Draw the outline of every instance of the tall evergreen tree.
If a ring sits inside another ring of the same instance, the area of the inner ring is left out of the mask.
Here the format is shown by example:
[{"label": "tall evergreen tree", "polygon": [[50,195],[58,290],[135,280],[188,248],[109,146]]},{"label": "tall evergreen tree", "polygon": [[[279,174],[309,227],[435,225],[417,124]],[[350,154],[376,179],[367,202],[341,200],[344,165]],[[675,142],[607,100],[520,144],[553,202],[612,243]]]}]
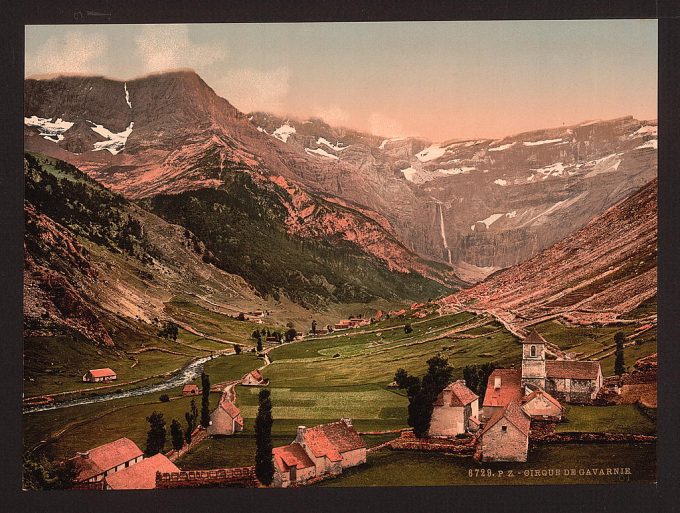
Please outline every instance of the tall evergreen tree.
[{"label": "tall evergreen tree", "polygon": [[201,412],[201,418],[200,422],[202,427],[205,428],[209,427],[210,419],[209,401],[210,391],[210,385],[209,376],[202,371],[201,377],[202,389]]},{"label": "tall evergreen tree", "polygon": [[179,422],[175,419],[173,419],[171,425],[171,429],[170,429],[173,448],[176,452],[182,449],[184,445],[185,439],[183,430]]},{"label": "tall evergreen tree", "polygon": [[255,421],[256,443],[255,469],[258,480],[265,485],[269,485],[273,481],[274,471],[272,452],[273,447],[272,444],[271,433],[273,421],[272,414],[272,407],[269,390],[264,389],[259,392],[259,404],[257,416]]},{"label": "tall evergreen tree", "polygon": [[614,370],[615,374],[620,376],[626,372],[625,362],[624,357],[624,349],[625,335],[621,332],[617,332],[614,337],[616,345],[615,356],[615,363]]},{"label": "tall evergreen tree", "polygon": [[166,440],[166,432],[165,421],[162,413],[154,411],[150,416],[146,418],[146,419],[149,424],[150,428],[148,432],[146,445],[145,456],[150,457],[163,451]]},{"label": "tall evergreen tree", "polygon": [[191,444],[192,438],[192,434],[197,425],[198,414],[198,410],[194,399],[192,398],[190,405],[190,411],[185,413],[185,417],[187,424],[187,428],[185,432],[185,439],[187,444]]}]

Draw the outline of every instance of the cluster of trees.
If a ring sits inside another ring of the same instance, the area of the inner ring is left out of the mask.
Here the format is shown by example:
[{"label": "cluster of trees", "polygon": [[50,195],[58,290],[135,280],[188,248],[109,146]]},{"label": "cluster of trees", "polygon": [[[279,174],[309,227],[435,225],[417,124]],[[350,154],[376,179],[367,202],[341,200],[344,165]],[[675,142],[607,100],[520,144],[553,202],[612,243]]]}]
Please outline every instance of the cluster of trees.
[{"label": "cluster of trees", "polygon": [[480,365],[471,365],[463,367],[463,378],[467,387],[480,397],[483,397],[486,389],[489,377],[496,367],[494,363],[485,363]]},{"label": "cluster of trees", "polygon": [[415,436],[421,438],[426,436],[429,429],[433,410],[433,404],[436,398],[451,381],[453,374],[453,368],[448,364],[448,360],[439,354],[427,361],[428,369],[425,375],[421,378],[411,375],[403,368],[398,369],[395,375],[395,381],[399,388],[406,390],[409,401],[408,412],[408,425],[412,427]]},{"label": "cluster of trees", "polygon": [[626,369],[624,355],[624,350],[625,336],[623,332],[617,332],[614,338],[616,346],[615,353],[615,361],[614,370],[615,374],[620,376],[626,372]]},{"label": "cluster of trees", "polygon": [[59,490],[71,488],[75,481],[77,474],[77,468],[72,460],[68,460],[64,462],[59,462],[48,460],[45,456],[35,458],[29,454],[24,455],[22,481],[23,488],[27,490]]},{"label": "cluster of trees", "polygon": [[166,339],[175,341],[177,339],[179,328],[174,322],[170,321],[166,321],[162,329],[158,332],[158,336]]},{"label": "cluster of trees", "polygon": [[[170,434],[172,447],[178,452],[185,444],[190,444],[192,434],[198,424],[199,420],[202,427],[207,428],[210,422],[209,400],[210,388],[209,376],[203,372],[201,375],[202,391],[202,396],[200,416],[194,399],[191,400],[189,411],[185,413],[186,426],[186,430],[182,428],[181,424],[177,419],[173,419],[170,426]],[[147,433],[146,447],[144,452],[147,457],[163,452],[167,439],[167,432],[165,419],[161,412],[154,411],[146,420],[149,424],[149,430]]]}]

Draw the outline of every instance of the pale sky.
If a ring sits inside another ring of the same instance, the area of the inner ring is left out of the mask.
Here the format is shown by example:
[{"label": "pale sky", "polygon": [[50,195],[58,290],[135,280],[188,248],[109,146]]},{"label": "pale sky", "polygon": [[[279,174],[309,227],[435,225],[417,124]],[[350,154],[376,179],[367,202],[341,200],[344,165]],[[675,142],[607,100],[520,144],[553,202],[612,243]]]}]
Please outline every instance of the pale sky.
[{"label": "pale sky", "polygon": [[453,138],[500,137],[523,131],[628,115],[647,120],[657,117],[657,20],[584,20],[578,21],[414,22],[350,23],[26,26],[26,76],[47,73],[85,73],[127,79],[169,69],[192,67],[218,93],[244,112],[263,110],[299,118],[321,117],[331,124],[345,126],[387,136],[421,136],[437,142]]}]

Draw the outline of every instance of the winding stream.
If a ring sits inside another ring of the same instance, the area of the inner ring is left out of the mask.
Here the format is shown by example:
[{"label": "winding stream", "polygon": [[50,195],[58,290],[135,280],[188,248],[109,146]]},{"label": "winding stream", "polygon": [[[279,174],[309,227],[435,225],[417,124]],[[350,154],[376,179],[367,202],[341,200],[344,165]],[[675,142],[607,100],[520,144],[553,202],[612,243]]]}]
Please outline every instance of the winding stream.
[{"label": "winding stream", "polygon": [[51,404],[36,406],[24,409],[23,412],[25,414],[71,407],[88,404],[104,402],[119,399],[144,395],[168,390],[194,381],[201,373],[206,362],[217,357],[229,355],[235,353],[231,352],[198,358],[181,368],[177,370],[165,381],[160,383],[143,386],[128,390],[101,394],[96,396],[89,396],[68,400],[56,402]]}]

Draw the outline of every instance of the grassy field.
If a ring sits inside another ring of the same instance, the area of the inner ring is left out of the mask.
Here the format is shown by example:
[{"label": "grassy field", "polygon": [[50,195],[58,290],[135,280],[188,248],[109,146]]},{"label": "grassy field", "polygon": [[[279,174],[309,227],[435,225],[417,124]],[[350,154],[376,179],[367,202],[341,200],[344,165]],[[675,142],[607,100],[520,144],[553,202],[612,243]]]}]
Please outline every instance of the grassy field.
[{"label": "grassy field", "polygon": [[556,425],[557,432],[608,432],[619,433],[652,434],[656,432],[656,423],[639,410],[635,405],[599,406],[567,405],[565,409],[565,421]]},{"label": "grassy field", "polygon": [[[652,483],[656,481],[656,444],[610,444],[606,445],[590,444],[566,444],[530,447],[529,463],[500,464],[478,463],[470,457],[462,457],[433,453],[385,450],[370,454],[366,464],[344,472],[340,477],[321,482],[317,486],[330,487],[405,486],[491,485],[581,484],[617,483],[626,481]],[[627,476],[596,476],[578,475],[589,468],[629,467],[631,474]],[[538,471],[550,469],[574,469],[577,475],[544,477],[525,475],[525,471]],[[491,476],[474,475],[480,469],[492,469]],[[508,476],[508,470],[513,470],[513,477]],[[499,470],[505,471],[502,476],[497,475]]]}]

